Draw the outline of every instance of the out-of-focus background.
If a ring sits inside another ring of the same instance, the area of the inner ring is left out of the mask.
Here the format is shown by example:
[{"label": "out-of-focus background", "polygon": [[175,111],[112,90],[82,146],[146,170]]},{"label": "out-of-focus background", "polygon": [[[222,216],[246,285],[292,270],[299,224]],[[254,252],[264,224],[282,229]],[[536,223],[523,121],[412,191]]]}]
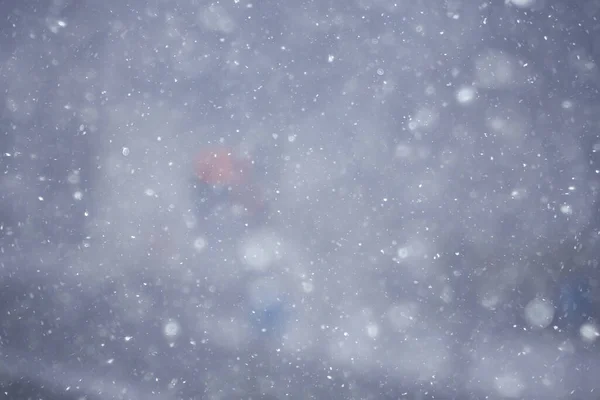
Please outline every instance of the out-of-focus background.
[{"label": "out-of-focus background", "polygon": [[204,0],[2,0],[0,8],[0,398],[89,399],[597,399],[600,354],[597,350],[598,287],[600,158],[600,2],[593,0],[348,0],[344,1]]}]

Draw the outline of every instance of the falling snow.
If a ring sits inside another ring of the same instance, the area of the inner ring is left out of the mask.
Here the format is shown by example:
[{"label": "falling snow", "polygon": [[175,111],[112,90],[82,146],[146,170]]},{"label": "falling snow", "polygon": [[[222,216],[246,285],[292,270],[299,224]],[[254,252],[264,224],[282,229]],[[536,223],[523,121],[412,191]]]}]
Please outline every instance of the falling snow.
[{"label": "falling snow", "polygon": [[464,0],[309,2],[194,1],[102,2],[50,0],[35,8],[22,1],[3,2],[0,42],[0,152],[2,160],[0,230],[2,393],[9,398],[84,398],[175,399],[202,398],[400,398],[424,400],[453,398],[566,399],[594,400],[598,390],[599,249],[598,208],[600,161],[598,81],[598,5],[593,1],[508,0],[473,4]]}]

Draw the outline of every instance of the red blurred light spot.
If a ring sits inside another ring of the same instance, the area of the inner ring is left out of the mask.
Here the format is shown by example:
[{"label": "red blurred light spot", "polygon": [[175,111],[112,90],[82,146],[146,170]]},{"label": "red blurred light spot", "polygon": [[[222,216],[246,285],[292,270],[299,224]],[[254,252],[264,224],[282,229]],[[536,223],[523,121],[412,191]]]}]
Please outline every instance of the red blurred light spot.
[{"label": "red blurred light spot", "polygon": [[246,164],[235,157],[228,149],[219,147],[220,148],[212,148],[201,151],[196,158],[195,165],[195,170],[199,179],[211,185],[237,185],[243,183],[247,178]]},{"label": "red blurred light spot", "polygon": [[196,156],[194,166],[197,177],[202,181],[212,186],[230,186],[232,189],[231,196],[239,201],[249,210],[253,212],[263,208],[264,204],[262,194],[257,186],[252,173],[252,166],[250,162],[234,155],[228,148],[219,146],[204,149]]}]

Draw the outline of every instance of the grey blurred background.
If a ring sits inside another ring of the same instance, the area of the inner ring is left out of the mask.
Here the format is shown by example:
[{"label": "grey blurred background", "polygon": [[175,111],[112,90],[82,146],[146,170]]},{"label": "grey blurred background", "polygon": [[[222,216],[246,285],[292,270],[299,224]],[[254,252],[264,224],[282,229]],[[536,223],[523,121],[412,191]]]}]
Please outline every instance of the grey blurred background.
[{"label": "grey blurred background", "polygon": [[[600,103],[600,3],[595,0],[412,0],[285,1],[118,0],[4,0],[0,2],[0,202],[0,397],[19,399],[597,399],[600,356],[596,348],[598,299]],[[195,176],[195,157],[217,145],[252,166],[251,192],[235,197],[227,184],[215,191]],[[266,209],[260,216],[246,206],[245,199],[263,197]]]}]

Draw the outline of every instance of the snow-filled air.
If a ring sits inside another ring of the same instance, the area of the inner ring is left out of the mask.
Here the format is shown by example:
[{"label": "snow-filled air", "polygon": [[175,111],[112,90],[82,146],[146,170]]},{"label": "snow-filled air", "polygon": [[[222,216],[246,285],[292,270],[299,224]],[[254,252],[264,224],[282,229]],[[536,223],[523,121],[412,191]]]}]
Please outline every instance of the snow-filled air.
[{"label": "snow-filled air", "polygon": [[3,0],[0,11],[0,398],[81,400],[386,399],[595,400],[600,392],[600,208],[600,3],[595,0],[296,0]]}]

